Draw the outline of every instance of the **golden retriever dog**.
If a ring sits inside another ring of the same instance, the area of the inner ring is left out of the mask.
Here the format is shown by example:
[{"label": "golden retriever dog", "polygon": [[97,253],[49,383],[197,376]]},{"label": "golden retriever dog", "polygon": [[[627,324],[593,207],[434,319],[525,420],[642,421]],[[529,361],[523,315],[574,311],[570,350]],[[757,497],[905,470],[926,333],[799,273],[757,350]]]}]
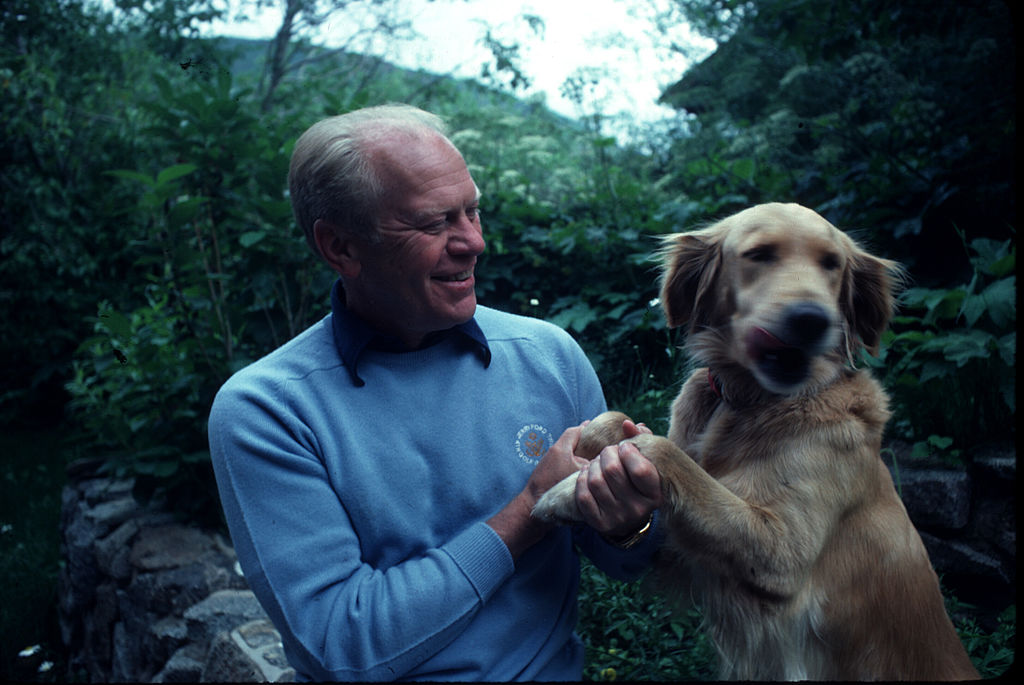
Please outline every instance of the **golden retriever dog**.
[{"label": "golden retriever dog", "polygon": [[[879,455],[883,429],[889,417],[888,400],[879,383],[851,363],[860,347],[874,354],[891,317],[901,272],[898,264],[870,255],[814,211],[795,204],[766,204],[747,209],[707,228],[666,238],[661,298],[670,327],[688,325],[688,349],[703,366],[689,377],[672,405],[669,438],[642,435],[629,439],[659,468],[665,501],[660,516],[666,534],[655,582],[678,599],[696,599],[721,657],[722,678],[752,680],[960,680],[978,677],[946,613],[935,572]],[[533,512],[538,518],[565,522],[581,519],[573,501],[575,474],[545,494]],[[591,454],[622,439],[622,414],[607,414],[589,423],[580,441]]]}]

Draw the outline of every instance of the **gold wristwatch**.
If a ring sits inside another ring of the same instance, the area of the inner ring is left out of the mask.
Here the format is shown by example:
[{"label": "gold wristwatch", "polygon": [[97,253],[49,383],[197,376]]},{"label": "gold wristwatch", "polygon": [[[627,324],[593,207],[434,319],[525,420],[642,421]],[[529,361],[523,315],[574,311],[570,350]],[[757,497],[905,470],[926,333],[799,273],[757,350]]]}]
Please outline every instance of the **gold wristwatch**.
[{"label": "gold wristwatch", "polygon": [[606,541],[620,549],[627,550],[633,547],[646,538],[650,531],[653,521],[654,514],[652,513],[644,525],[638,530],[630,535],[623,538],[616,539],[612,539],[605,537]]}]

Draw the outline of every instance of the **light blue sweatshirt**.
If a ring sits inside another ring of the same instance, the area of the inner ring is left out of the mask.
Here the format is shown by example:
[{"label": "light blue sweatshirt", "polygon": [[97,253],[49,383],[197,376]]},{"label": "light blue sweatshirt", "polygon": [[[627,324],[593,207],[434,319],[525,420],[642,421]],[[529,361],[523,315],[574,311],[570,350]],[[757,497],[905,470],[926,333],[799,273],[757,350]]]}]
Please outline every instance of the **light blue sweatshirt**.
[{"label": "light blue sweatshirt", "polygon": [[575,630],[579,564],[574,542],[606,572],[620,578],[635,578],[651,560],[654,536],[630,551],[617,550],[588,529],[556,529],[514,562],[503,542],[484,522],[521,491],[538,460],[565,429],[601,412],[606,407],[596,375],[572,337],[551,324],[478,307],[474,321],[413,352],[384,351],[371,344],[364,325],[339,306],[336,290],[334,312],[274,352],[234,375],[217,394],[209,422],[210,446],[222,502],[241,566],[251,587],[281,633],[287,656],[301,678],[321,680],[579,680],[584,652]]}]

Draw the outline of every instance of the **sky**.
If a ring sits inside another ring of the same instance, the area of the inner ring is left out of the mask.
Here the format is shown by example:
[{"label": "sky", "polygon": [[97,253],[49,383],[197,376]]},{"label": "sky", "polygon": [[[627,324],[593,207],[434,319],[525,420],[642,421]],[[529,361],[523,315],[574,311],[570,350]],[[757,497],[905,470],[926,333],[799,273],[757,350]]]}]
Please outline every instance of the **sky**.
[{"label": "sky", "polygon": [[[368,50],[399,65],[463,77],[479,77],[481,66],[490,59],[490,52],[480,43],[488,26],[503,43],[519,42],[522,69],[532,83],[520,96],[542,94],[549,108],[571,117],[592,113],[596,107],[606,115],[621,115],[644,123],[673,115],[672,109],[655,104],[663,88],[678,80],[691,61],[663,46],[670,41],[691,47],[698,58],[710,53],[715,44],[690,32],[685,25],[677,26],[669,36],[655,34],[652,22],[643,15],[653,7],[666,5],[672,0],[435,0],[400,0],[401,11],[409,17],[420,38],[376,44]],[[245,37],[272,38],[281,21],[281,7],[272,7],[247,22],[231,21],[213,25],[210,30],[216,34]],[[564,80],[582,69],[599,74],[598,82],[588,90],[583,109],[560,93]],[[322,40],[327,45],[343,40],[351,29],[351,19],[340,14],[337,20],[324,26]],[[543,21],[543,28],[533,28],[524,15],[539,16]]]}]

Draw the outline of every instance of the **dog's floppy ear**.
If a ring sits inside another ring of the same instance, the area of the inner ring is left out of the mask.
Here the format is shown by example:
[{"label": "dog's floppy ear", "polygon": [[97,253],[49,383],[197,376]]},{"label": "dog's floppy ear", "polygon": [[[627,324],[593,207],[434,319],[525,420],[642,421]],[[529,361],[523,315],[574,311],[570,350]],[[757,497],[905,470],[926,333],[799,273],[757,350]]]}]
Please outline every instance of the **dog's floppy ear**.
[{"label": "dog's floppy ear", "polygon": [[850,250],[840,298],[840,306],[847,323],[845,347],[851,362],[858,346],[863,346],[871,355],[877,355],[882,335],[891,320],[894,311],[896,293],[905,281],[904,271],[898,263],[870,255],[848,238]]},{"label": "dog's floppy ear", "polygon": [[721,265],[721,230],[717,225],[706,229],[666,236],[661,250],[662,278],[660,298],[669,327],[674,328],[689,323],[689,332],[712,322],[716,302],[720,296],[715,285]]}]

